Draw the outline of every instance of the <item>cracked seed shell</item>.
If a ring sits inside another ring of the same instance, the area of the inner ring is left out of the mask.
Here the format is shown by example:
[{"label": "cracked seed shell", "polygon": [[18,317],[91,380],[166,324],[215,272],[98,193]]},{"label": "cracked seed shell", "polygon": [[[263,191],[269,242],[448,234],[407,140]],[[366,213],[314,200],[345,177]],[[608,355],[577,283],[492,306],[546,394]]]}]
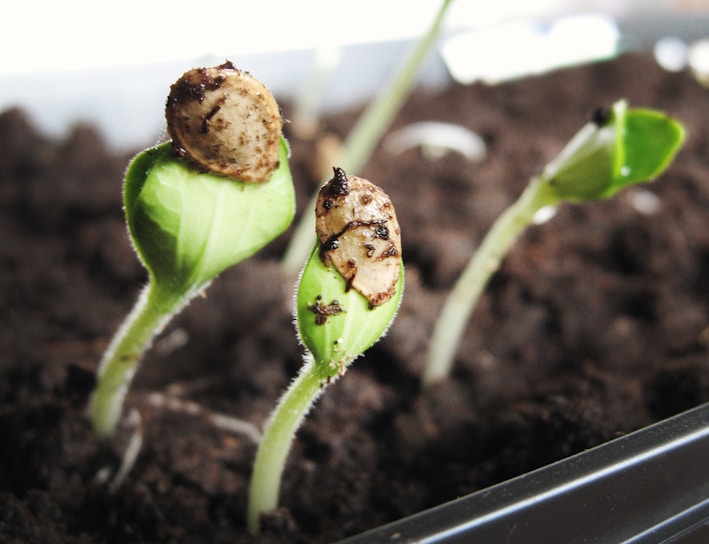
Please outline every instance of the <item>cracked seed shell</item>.
[{"label": "cracked seed shell", "polygon": [[366,179],[348,175],[341,168],[334,168],[334,177],[320,189],[316,206],[316,230],[319,242],[320,257],[326,266],[332,264],[345,280],[347,289],[352,288],[359,292],[368,300],[370,307],[378,306],[389,300],[395,293],[395,287],[399,278],[401,261],[401,246],[400,229],[392,202],[386,193]]}]

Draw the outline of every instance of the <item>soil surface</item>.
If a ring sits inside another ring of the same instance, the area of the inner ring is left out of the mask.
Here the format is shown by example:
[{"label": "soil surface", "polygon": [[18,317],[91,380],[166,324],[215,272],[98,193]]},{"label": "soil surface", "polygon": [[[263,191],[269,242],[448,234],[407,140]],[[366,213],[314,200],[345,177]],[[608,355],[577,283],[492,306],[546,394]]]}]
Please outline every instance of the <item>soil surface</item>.
[{"label": "soil surface", "polygon": [[[478,490],[604,442],[709,400],[709,130],[709,93],[687,73],[664,73],[648,56],[628,55],[619,60],[566,70],[494,87],[453,85],[443,93],[414,93],[392,129],[417,121],[437,120],[459,123],[477,132],[488,145],[485,159],[475,163],[454,152],[429,160],[416,148],[394,155],[381,145],[362,174],[391,195],[401,222],[407,286],[401,311],[389,334],[325,392],[298,434],[284,477],[281,508],[265,520],[263,535],[252,539],[245,530],[246,495],[255,445],[250,435],[228,429],[219,415],[240,418],[260,428],[279,395],[300,366],[302,354],[291,321],[292,278],[283,276],[279,264],[289,233],[251,259],[226,272],[164,331],[144,360],[129,395],[120,431],[112,440],[98,441],[91,434],[85,411],[100,354],[136,298],[146,277],[132,250],[122,221],[121,178],[130,156],[111,153],[91,126],[79,126],[62,142],[39,135],[22,111],[7,111],[0,116],[0,284],[4,322],[0,336],[0,541],[9,543],[330,542]],[[422,395],[417,385],[429,334],[445,295],[495,217],[519,194],[529,178],[553,158],[597,106],[608,106],[621,97],[633,105],[662,108],[686,123],[690,139],[670,170],[656,182],[626,191],[609,201],[562,207],[552,220],[526,232],[491,283],[467,328],[452,378]],[[320,177],[312,172],[315,144],[296,138],[287,124],[301,211]],[[142,447],[122,486],[112,492],[110,484],[131,439],[141,436]],[[344,137],[358,111],[322,120],[323,133]]]}]

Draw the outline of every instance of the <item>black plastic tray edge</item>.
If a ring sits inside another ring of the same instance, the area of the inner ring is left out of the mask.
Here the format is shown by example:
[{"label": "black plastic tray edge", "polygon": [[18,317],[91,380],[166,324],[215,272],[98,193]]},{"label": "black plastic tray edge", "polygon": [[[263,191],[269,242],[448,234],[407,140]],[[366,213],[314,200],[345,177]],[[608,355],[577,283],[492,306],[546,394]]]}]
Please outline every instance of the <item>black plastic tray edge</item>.
[{"label": "black plastic tray edge", "polygon": [[709,542],[709,402],[691,410],[547,466],[467,496],[341,541],[340,544],[433,543],[503,542],[507,544],[625,542],[635,544]]}]

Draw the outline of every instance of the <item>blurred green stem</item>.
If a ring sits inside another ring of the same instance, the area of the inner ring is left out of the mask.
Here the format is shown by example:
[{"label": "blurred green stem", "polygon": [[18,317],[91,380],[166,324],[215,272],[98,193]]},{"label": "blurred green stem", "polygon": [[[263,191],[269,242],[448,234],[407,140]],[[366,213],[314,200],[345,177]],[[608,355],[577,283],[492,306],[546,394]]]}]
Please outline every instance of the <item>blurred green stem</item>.
[{"label": "blurred green stem", "polygon": [[[434,20],[428,30],[388,83],[360,117],[345,141],[336,165],[347,172],[360,172],[395,116],[400,110],[418,72],[420,67],[436,40],[446,12],[452,0],[443,0]],[[307,259],[312,246],[312,234],[315,229],[315,218],[313,214],[305,213],[296,227],[283,259],[282,264],[285,272],[291,275],[296,275],[302,265]],[[309,210],[314,209],[317,196],[317,190],[305,209]]]},{"label": "blurred green stem", "polygon": [[541,178],[534,178],[515,203],[511,206],[496,220],[472,259],[463,271],[446,300],[434,329],[422,378],[422,385],[425,390],[438,381],[448,376],[458,347],[469,318],[490,278],[498,269],[502,260],[526,227],[533,223],[535,214],[544,207],[557,205],[560,201],[553,193],[549,185]]}]

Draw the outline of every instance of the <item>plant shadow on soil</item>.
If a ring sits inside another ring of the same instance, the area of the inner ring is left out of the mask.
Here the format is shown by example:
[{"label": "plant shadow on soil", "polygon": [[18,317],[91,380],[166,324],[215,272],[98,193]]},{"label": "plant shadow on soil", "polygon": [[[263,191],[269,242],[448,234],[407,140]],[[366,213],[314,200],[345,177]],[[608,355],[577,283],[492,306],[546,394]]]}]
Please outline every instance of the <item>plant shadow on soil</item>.
[{"label": "plant shadow on soil", "polygon": [[[263,535],[252,539],[245,530],[246,495],[255,446],[249,437],[215,426],[208,413],[228,414],[260,426],[302,361],[290,314],[293,279],[283,276],[278,261],[289,235],[227,272],[166,329],[146,357],[129,394],[126,413],[139,412],[144,436],[138,460],[121,488],[111,495],[101,477],[104,467],[116,468],[133,429],[125,422],[114,440],[96,442],[84,414],[98,359],[116,327],[132,305],[145,278],[126,236],[120,199],[122,175],[131,155],[110,153],[93,127],[80,125],[59,142],[38,134],[22,111],[12,110],[0,115],[1,274],[5,324],[0,333],[0,539],[4,542],[330,542],[458,497],[599,444],[709,400],[709,228],[709,130],[709,93],[687,73],[663,73],[647,55],[631,54],[612,61],[559,71],[495,87],[454,85],[440,93],[414,92],[392,129],[417,121],[436,120],[459,123],[481,134],[488,147],[486,160],[473,164],[454,152],[430,162],[416,148],[392,157],[381,146],[361,174],[381,186],[394,200],[402,227],[407,286],[401,311],[390,333],[324,394],[299,432],[285,474],[281,509],[267,518]],[[491,283],[467,328],[452,378],[422,396],[417,389],[427,339],[443,298],[491,222],[582,124],[589,111],[627,97],[631,105],[661,108],[687,124],[688,142],[669,171],[653,184],[630,189],[609,201],[561,208],[555,218],[526,232]],[[293,168],[301,208],[318,181],[309,160],[315,145],[286,134],[292,143]],[[354,111],[323,119],[323,133],[344,136],[358,114]],[[169,394],[202,407],[198,414],[162,407],[155,400]],[[650,210],[636,203],[649,200],[657,205]]]}]

